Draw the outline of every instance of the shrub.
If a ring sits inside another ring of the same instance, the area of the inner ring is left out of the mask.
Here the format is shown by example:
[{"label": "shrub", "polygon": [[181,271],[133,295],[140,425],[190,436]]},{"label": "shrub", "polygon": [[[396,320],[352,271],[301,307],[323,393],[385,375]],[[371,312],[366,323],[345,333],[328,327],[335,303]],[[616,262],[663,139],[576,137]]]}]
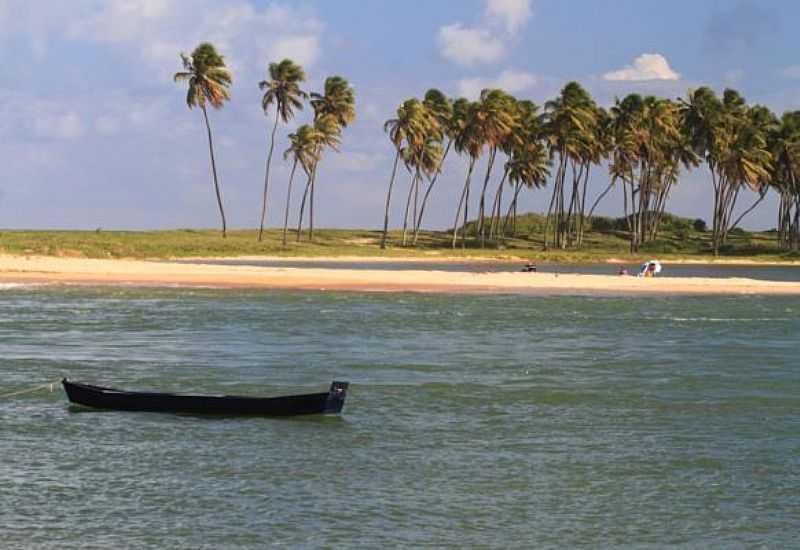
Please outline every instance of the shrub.
[{"label": "shrub", "polygon": [[698,232],[703,232],[707,231],[707,226],[706,221],[700,218],[698,218],[694,220],[693,225],[693,229]]}]

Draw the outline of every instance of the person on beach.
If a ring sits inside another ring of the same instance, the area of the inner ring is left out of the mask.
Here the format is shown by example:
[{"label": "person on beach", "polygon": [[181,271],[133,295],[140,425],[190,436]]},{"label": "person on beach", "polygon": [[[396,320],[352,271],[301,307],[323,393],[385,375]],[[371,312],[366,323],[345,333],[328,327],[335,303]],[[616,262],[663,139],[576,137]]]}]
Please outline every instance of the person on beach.
[{"label": "person on beach", "polygon": [[621,276],[627,276],[630,274],[629,273],[626,267],[622,266],[621,266],[618,271],[618,275]]}]

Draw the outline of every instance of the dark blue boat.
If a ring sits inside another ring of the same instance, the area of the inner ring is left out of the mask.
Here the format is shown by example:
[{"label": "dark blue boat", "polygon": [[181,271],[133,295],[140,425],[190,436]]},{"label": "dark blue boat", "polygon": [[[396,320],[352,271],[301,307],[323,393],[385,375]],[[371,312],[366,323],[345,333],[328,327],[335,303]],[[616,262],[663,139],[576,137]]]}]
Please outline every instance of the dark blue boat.
[{"label": "dark blue boat", "polygon": [[70,381],[64,377],[62,383],[70,402],[87,407],[127,411],[139,411],[223,415],[276,416],[288,416],[318,414],[338,414],[342,411],[349,383],[333,381],[328,392],[275,397],[220,396],[128,391]]}]

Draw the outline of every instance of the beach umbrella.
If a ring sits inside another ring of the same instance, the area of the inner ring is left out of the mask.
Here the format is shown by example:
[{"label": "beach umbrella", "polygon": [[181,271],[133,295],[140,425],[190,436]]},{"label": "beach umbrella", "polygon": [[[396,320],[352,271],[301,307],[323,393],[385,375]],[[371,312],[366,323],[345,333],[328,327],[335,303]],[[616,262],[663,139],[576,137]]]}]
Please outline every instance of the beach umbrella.
[{"label": "beach umbrella", "polygon": [[662,269],[662,266],[659,261],[655,260],[650,260],[648,263],[655,266],[655,273],[660,273]]}]

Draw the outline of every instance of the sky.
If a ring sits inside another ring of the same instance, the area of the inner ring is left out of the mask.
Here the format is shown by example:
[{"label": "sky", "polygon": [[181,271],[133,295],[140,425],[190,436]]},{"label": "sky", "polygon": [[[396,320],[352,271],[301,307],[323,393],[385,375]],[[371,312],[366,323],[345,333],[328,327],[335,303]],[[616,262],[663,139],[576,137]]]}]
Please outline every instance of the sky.
[{"label": "sky", "polygon": [[[0,228],[150,229],[184,227],[219,227],[202,114],[185,106],[185,88],[171,80],[180,67],[180,54],[207,40],[217,45],[233,72],[232,99],[222,110],[210,113],[223,198],[230,227],[257,227],[271,118],[261,110],[258,82],[265,78],[268,63],[288,57],[303,65],[309,77],[305,89],[317,92],[328,75],[342,75],[355,87],[357,120],[343,132],[341,153],[327,152],[319,166],[316,215],[318,226],[380,228],[394,150],[381,127],[402,101],[435,87],[452,96],[476,97],[483,87],[498,87],[541,105],[572,79],[583,84],[603,107],[631,91],[676,98],[699,86],[735,87],[752,103],[764,104],[777,113],[800,108],[800,58],[794,32],[800,19],[800,3],[790,0],[670,0],[570,0],[312,0],[295,2],[260,0],[0,0]],[[433,195],[426,226],[439,229],[451,226],[466,169],[465,159],[450,155]],[[707,167],[682,174],[667,209],[677,214],[711,220],[712,191]],[[281,222],[290,165],[275,155],[267,225],[276,226]],[[742,225],[751,228],[774,228],[777,202],[773,193]],[[391,226],[400,226],[409,179],[405,172],[399,177],[391,211]],[[525,211],[546,211],[549,189],[523,193],[519,207]],[[279,126],[278,153],[286,149],[286,134],[311,118],[308,107],[288,126]],[[622,194],[609,193],[597,212],[622,216]],[[590,178],[590,196],[600,192],[609,182],[606,167],[596,166]]]}]

